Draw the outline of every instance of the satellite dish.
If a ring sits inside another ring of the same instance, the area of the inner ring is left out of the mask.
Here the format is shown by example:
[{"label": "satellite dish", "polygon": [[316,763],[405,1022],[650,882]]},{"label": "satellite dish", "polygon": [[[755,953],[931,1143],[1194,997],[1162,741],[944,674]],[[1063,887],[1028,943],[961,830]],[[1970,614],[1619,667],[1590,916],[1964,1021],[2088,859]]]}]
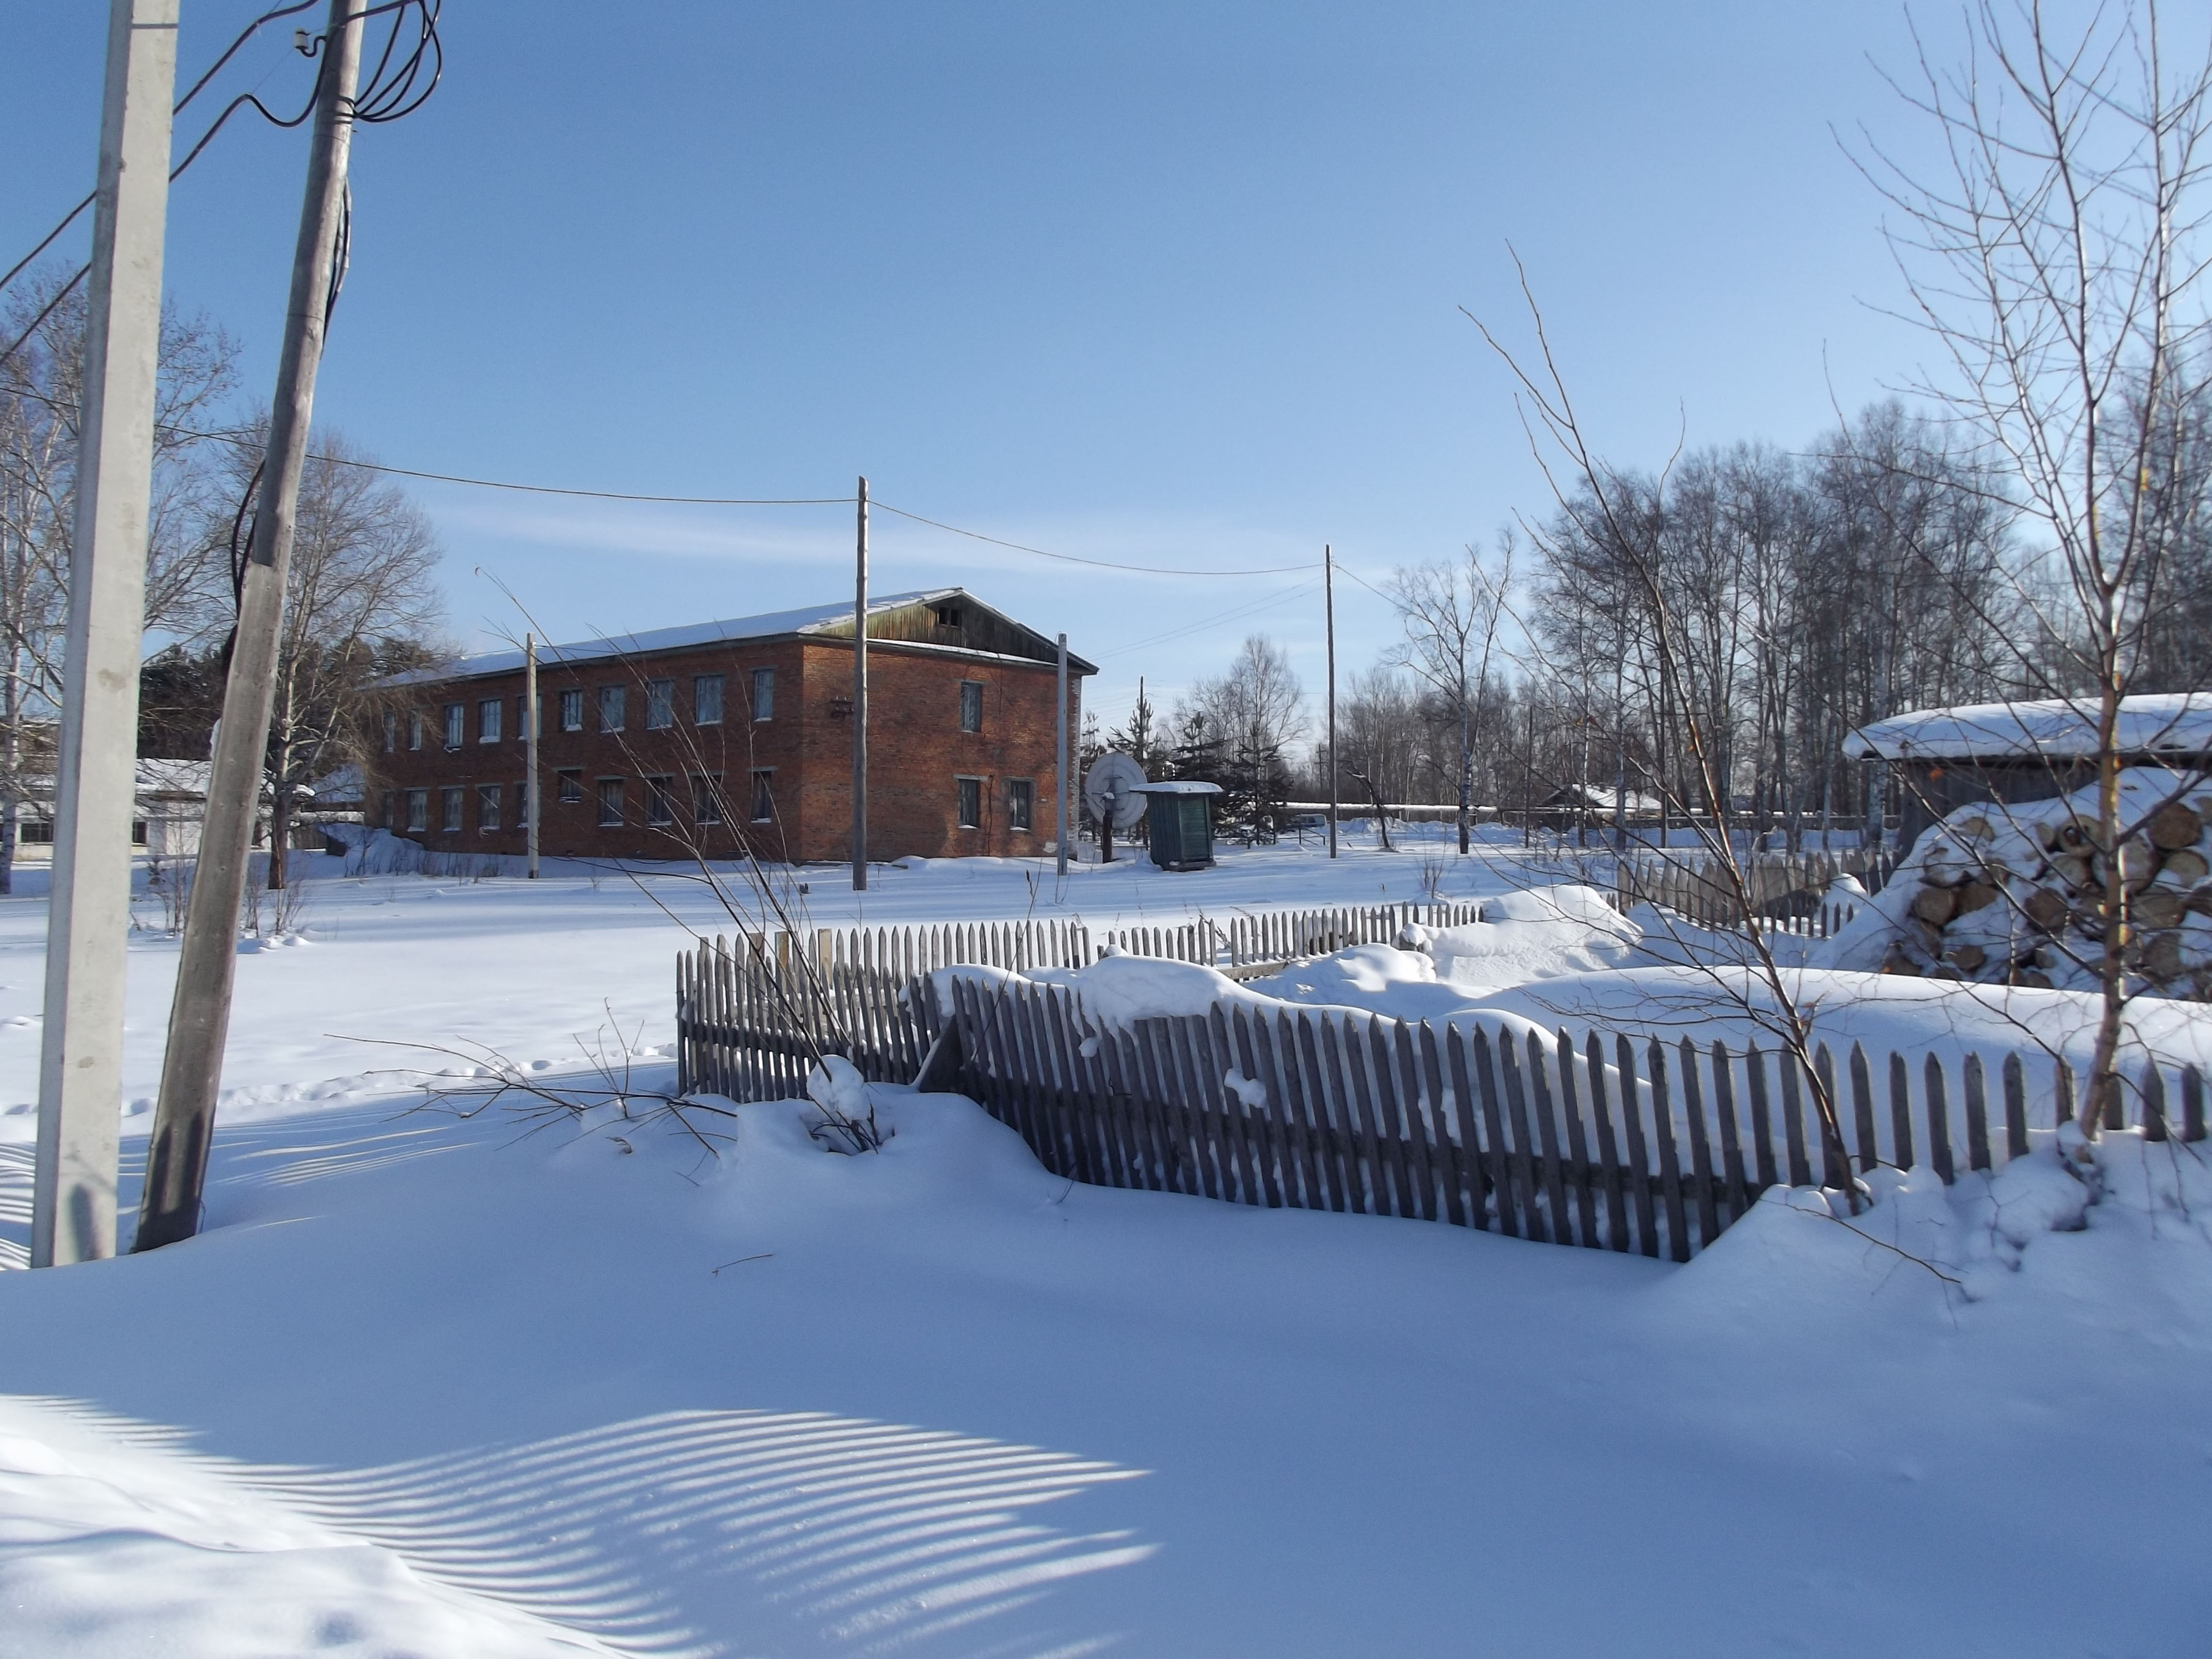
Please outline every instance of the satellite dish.
[{"label": "satellite dish", "polygon": [[1096,820],[1103,823],[1110,822],[1115,830],[1128,830],[1146,814],[1146,798],[1134,792],[1147,781],[1142,768],[1128,755],[1115,751],[1103,756],[1086,773],[1083,785],[1084,801]]}]

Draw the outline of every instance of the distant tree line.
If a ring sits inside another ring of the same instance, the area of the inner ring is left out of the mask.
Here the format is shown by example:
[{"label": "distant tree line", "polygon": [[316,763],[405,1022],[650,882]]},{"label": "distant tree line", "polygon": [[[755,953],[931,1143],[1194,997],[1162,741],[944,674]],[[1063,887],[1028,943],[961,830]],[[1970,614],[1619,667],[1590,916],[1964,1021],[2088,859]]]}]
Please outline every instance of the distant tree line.
[{"label": "distant tree line", "polygon": [[[1454,561],[1400,569],[1382,588],[1398,613],[1404,640],[1339,686],[1336,761],[1341,801],[1438,804],[1610,828],[1613,799],[1650,814],[1699,805],[1686,728],[1700,725],[1738,827],[1794,842],[1813,830],[1855,828],[1893,808],[1877,769],[1843,758],[1842,742],[1854,728],[1915,708],[2090,694],[2079,605],[2061,565],[2023,529],[2014,477],[1938,422],[1891,400],[1875,404],[1797,453],[1754,441],[1686,453],[1661,474],[1607,472],[1618,512],[1607,516],[1567,505]],[[1232,839],[1267,841],[1281,830],[1285,802],[1327,795],[1325,737],[1281,647],[1255,635],[1221,675],[1194,685],[1162,722],[1147,702],[1103,743],[1139,757],[1152,776],[1203,778],[1224,788],[1221,825]],[[2152,424],[2163,447],[2139,510],[2158,520],[2157,556],[2140,561],[2126,602],[2139,619],[2130,687],[2136,691],[2195,690],[2212,678],[2212,392],[2190,376],[2191,404]],[[1658,573],[1656,595],[1638,577],[1639,561]]]}]

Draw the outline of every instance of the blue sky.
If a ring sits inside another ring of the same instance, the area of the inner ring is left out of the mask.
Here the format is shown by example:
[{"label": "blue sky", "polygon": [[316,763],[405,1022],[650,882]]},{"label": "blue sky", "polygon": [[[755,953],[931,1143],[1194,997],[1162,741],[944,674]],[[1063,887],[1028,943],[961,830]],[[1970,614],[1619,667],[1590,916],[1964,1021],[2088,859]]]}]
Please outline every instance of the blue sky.
[{"label": "blue sky", "polygon": [[[1868,62],[1910,63],[1905,13],[1893,4],[1225,4],[516,3],[448,0],[446,82],[424,110],[356,141],[355,262],[323,372],[317,413],[395,465],[587,488],[708,495],[845,495],[863,471],[880,499],[993,535],[1096,558],[1209,570],[1304,564],[1327,543],[1367,579],[1457,552],[1547,502],[1501,371],[1459,307],[1526,337],[1508,244],[1522,253],[1598,441],[1619,460],[1656,465],[1673,447],[1760,436],[1791,447],[1911,374],[1923,342],[1880,310],[1898,299],[1875,198],[1836,143],[1863,122],[1909,155],[1926,137]],[[558,637],[799,605],[849,592],[850,509],[641,507],[422,486],[447,548],[453,631],[471,644],[521,626],[492,572]],[[1091,706],[1116,720],[1144,674],[1160,694],[1218,668],[1255,628],[1290,645],[1317,707],[1322,672],[1319,573],[1190,580],[1077,570],[878,517],[876,581],[884,590],[959,581],[1102,664]],[[270,385],[304,161],[304,137],[236,118],[172,196],[168,289],[240,337],[255,398]],[[89,185],[96,142],[104,4],[0,0],[0,251],[10,262]],[[239,58],[222,86],[295,104],[309,81],[284,23]],[[1340,665],[1364,667],[1395,634],[1387,606],[1350,580],[1340,586]],[[228,0],[184,0],[183,75],[195,75],[258,9]],[[1952,13],[1929,13],[1936,40],[1955,41]]]}]

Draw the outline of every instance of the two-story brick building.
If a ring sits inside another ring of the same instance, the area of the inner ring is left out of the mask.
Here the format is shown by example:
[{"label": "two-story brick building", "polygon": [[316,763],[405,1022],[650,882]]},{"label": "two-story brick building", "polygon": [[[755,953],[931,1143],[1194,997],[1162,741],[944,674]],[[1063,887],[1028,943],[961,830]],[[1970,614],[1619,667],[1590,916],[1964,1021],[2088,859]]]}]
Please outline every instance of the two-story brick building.
[{"label": "two-story brick building", "polygon": [[[746,850],[775,861],[841,860],[850,857],[854,620],[850,602],[544,648],[538,652],[540,850],[549,857],[728,858]],[[1056,820],[1055,642],[956,587],[877,598],[869,609],[869,851],[872,857],[1039,854],[1053,845]],[[524,654],[510,650],[384,682],[366,805],[368,821],[437,850],[524,851],[527,799]],[[1080,681],[1094,665],[1070,655],[1068,732],[1079,731]]]}]

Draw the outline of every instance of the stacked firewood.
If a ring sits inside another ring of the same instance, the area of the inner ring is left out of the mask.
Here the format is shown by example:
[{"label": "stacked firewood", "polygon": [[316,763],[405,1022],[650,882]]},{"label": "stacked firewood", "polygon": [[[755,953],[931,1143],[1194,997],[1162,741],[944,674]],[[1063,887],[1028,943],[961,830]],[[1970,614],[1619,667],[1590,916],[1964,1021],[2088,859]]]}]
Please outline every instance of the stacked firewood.
[{"label": "stacked firewood", "polygon": [[2207,842],[2212,794],[2162,804],[2113,852],[2100,850],[2078,803],[2052,802],[2048,815],[2018,807],[1999,823],[1983,814],[1960,814],[1932,831],[1930,843],[1899,878],[1917,882],[1883,967],[1886,972],[2041,988],[2088,986],[2103,956],[2108,902],[2124,905],[2130,934],[2124,960],[2130,975],[2164,994],[2212,1000],[2212,842]]}]

